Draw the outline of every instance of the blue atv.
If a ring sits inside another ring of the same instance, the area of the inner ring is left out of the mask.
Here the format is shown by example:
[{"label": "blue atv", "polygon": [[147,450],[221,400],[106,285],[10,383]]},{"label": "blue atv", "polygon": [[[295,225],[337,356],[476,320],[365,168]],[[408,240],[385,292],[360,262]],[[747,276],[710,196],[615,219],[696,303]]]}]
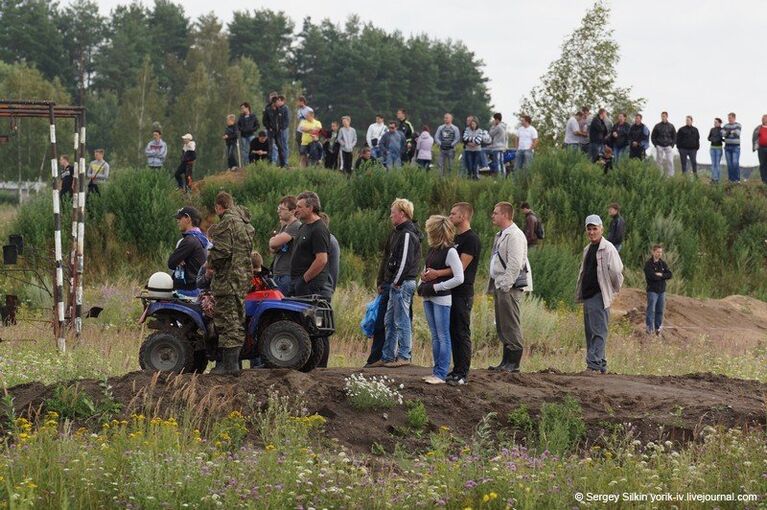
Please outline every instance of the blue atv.
[{"label": "blue atv", "polygon": [[[295,297],[287,298],[279,291],[270,277],[255,276],[251,290],[245,297],[246,334],[240,356],[241,360],[253,360],[259,358],[267,368],[288,368],[308,372],[316,367],[328,348],[328,339],[334,332],[333,311],[328,302],[317,296]],[[188,298],[174,293],[164,277],[158,286],[158,275],[168,275],[164,273],[155,273],[140,298],[144,306],[144,312],[139,322],[154,331],[141,343],[139,362],[142,369],[166,372],[205,372],[209,362],[220,358],[216,333],[212,318],[207,316],[197,298]]]}]

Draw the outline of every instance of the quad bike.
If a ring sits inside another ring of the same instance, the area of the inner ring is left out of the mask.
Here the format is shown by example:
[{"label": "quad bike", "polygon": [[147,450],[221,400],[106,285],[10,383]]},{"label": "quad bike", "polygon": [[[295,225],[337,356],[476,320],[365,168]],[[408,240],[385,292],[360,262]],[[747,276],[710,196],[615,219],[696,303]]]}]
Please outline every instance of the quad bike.
[{"label": "quad bike", "polygon": [[[328,339],[334,332],[333,311],[328,302],[317,296],[310,296],[286,298],[268,276],[253,276],[253,286],[244,299],[246,334],[240,356],[240,360],[252,360],[259,357],[267,368],[288,368],[309,372],[317,366],[328,347]],[[221,359],[213,319],[205,315],[197,298],[189,298],[174,292],[172,278],[166,273],[159,272],[152,275],[146,288],[139,297],[144,305],[144,311],[139,322],[154,331],[146,337],[140,348],[139,361],[142,369],[173,372],[204,372],[209,362]]]}]

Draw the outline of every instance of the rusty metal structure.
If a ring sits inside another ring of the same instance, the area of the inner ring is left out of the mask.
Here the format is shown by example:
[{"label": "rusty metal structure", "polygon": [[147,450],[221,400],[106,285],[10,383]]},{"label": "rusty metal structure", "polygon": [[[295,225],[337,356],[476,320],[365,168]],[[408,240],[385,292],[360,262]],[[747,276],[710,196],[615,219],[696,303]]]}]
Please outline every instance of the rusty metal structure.
[{"label": "rusty metal structure", "polygon": [[[59,106],[51,101],[24,101],[0,100],[0,118],[10,118],[12,126],[18,118],[36,118],[47,119],[49,123],[50,138],[49,153],[50,158],[54,232],[54,258],[55,262],[53,270],[54,282],[54,334],[60,352],[66,352],[66,338],[70,324],[73,328],[78,339],[82,330],[83,306],[83,290],[85,203],[86,198],[85,187],[86,119],[84,106]],[[72,179],[72,207],[71,248],[67,262],[69,271],[68,304],[65,308],[64,261],[62,239],[61,201],[62,181],[58,166],[58,148],[56,126],[56,121],[62,119],[74,119],[73,148],[75,153],[74,172]]]}]

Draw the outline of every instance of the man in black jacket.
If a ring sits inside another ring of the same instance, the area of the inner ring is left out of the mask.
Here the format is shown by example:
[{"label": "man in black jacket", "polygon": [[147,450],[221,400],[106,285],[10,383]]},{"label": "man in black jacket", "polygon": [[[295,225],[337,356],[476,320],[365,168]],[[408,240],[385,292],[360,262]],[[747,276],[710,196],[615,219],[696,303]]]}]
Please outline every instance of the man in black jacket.
[{"label": "man in black jacket", "polygon": [[400,108],[397,112],[397,118],[399,122],[398,130],[402,132],[405,138],[406,142],[405,150],[402,159],[404,163],[410,163],[415,153],[416,142],[415,137],[415,132],[412,124],[408,119],[406,109]]},{"label": "man in black jacket", "polygon": [[665,299],[666,281],[672,278],[672,274],[665,261],[662,260],[663,250],[662,245],[657,244],[652,247],[652,257],[645,263],[644,270],[647,286],[647,295],[646,326],[648,334],[661,334],[665,304]]},{"label": "man in black jacket", "polygon": [[182,237],[178,242],[174,251],[170,254],[167,264],[168,268],[173,271],[174,288],[178,293],[188,296],[197,296],[199,292],[196,280],[200,269],[207,259],[208,249],[210,245],[209,241],[199,228],[201,221],[201,214],[193,207],[187,206],[178,210],[175,216]]},{"label": "man in black jacket", "polygon": [[617,203],[611,203],[608,207],[608,214],[612,219],[607,237],[607,240],[613,244],[618,252],[621,251],[623,240],[624,242],[626,227],[625,221],[620,214],[620,205]]},{"label": "man in black jacket", "polygon": [[690,162],[694,176],[697,176],[697,163],[696,156],[700,146],[700,137],[697,128],[693,126],[693,117],[688,115],[686,118],[686,125],[679,129],[677,133],[677,147],[680,155],[682,172],[686,174],[688,158]]},{"label": "man in black jacket", "polygon": [[410,364],[412,344],[411,307],[416,285],[415,281],[420,269],[420,252],[421,232],[413,221],[414,208],[411,201],[397,197],[390,207],[390,218],[394,228],[388,239],[378,274],[379,292],[383,292],[388,285],[388,301],[384,318],[385,336],[381,359],[370,366],[400,367]]},{"label": "man in black jacket", "polygon": [[243,102],[240,106],[241,114],[237,121],[237,127],[239,134],[239,147],[241,154],[241,160],[244,164],[248,159],[248,155],[251,142],[255,137],[260,125],[256,115],[252,113],[251,105],[247,102]]},{"label": "man in black jacket", "polygon": [[649,139],[650,133],[648,128],[643,124],[642,120],[643,118],[641,114],[635,114],[635,121],[629,129],[628,140],[629,138],[629,158],[644,159],[646,155],[646,151],[649,146]]},{"label": "man in black jacket", "polygon": [[599,158],[608,134],[608,130],[605,123],[605,119],[607,115],[606,109],[600,108],[597,115],[592,120],[589,128],[590,154],[592,162],[596,162]]},{"label": "man in black jacket", "polygon": [[609,144],[613,150],[613,155],[616,162],[620,160],[622,156],[624,156],[629,146],[629,126],[626,120],[625,114],[619,112],[617,121],[613,126],[609,138]]},{"label": "man in black jacket", "polygon": [[673,176],[675,172],[673,157],[673,149],[676,142],[676,131],[674,125],[668,122],[668,112],[662,112],[661,117],[662,121],[654,126],[651,136],[651,140],[656,149],[656,161],[666,175]]}]

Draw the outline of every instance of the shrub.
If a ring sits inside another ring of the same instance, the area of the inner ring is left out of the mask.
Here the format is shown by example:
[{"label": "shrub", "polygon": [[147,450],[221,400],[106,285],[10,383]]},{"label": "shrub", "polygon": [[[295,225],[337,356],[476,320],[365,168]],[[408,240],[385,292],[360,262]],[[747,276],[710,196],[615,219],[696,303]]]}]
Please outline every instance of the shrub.
[{"label": "shrub", "polygon": [[574,450],[578,443],[585,435],[586,429],[581,406],[572,396],[567,395],[562,403],[547,403],[542,405],[538,428],[538,437],[539,447],[557,455],[563,455]]},{"label": "shrub", "polygon": [[414,401],[408,401],[406,405],[408,409],[406,415],[406,420],[407,426],[416,431],[422,431],[427,425],[429,420],[425,406],[423,402],[419,400]]}]

